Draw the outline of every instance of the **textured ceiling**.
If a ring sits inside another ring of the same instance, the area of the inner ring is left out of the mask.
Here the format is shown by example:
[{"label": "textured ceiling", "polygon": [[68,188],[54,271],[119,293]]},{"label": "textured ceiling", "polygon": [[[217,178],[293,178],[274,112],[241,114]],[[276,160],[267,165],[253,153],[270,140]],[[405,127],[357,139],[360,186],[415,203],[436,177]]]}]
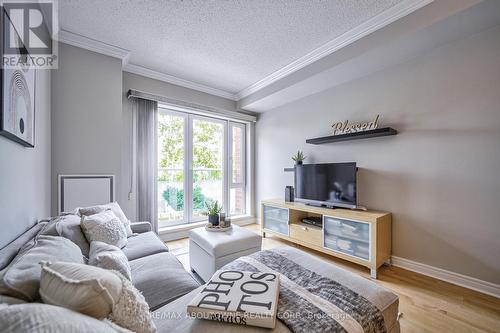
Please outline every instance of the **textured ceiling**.
[{"label": "textured ceiling", "polygon": [[260,80],[304,55],[402,1],[398,0],[209,0],[160,1],[156,0],[59,0],[59,22],[62,29],[132,51],[129,62],[157,71],[235,93]]}]

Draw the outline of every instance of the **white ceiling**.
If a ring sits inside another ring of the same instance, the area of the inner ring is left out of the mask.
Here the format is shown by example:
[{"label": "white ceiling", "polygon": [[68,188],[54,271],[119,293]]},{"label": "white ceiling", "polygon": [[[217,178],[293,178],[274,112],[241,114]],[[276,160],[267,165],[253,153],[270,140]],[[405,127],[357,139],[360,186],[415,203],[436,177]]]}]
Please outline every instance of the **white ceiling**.
[{"label": "white ceiling", "polygon": [[128,62],[159,72],[235,94],[263,79],[316,49],[391,9],[397,5],[411,0],[205,0],[172,0],[168,1],[152,0],[59,0],[59,21],[61,29],[131,51]]}]

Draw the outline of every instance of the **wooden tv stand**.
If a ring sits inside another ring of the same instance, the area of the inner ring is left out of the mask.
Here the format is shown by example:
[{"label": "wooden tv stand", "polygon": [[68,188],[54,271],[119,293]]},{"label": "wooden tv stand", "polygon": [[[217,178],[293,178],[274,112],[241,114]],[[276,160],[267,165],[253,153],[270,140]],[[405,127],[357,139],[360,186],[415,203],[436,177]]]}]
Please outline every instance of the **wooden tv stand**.
[{"label": "wooden tv stand", "polygon": [[[338,208],[334,209],[312,206],[301,203],[273,199],[261,201],[261,228],[263,237],[270,234],[312,249],[353,262],[368,267],[372,278],[377,278],[377,269],[391,258],[391,213],[374,211],[361,211]],[[321,217],[323,223],[322,227],[314,226],[302,223],[302,219],[309,216]]]}]

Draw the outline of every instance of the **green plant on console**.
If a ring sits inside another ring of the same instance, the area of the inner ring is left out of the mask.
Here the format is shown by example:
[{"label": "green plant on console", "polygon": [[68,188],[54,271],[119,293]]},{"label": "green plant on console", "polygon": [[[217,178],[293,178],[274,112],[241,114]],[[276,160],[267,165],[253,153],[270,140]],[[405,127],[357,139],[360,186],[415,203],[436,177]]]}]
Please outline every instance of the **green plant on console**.
[{"label": "green plant on console", "polygon": [[303,161],[308,157],[304,155],[302,151],[298,150],[296,154],[293,157],[292,155],[292,160],[295,161],[296,164],[302,164],[303,162]]}]

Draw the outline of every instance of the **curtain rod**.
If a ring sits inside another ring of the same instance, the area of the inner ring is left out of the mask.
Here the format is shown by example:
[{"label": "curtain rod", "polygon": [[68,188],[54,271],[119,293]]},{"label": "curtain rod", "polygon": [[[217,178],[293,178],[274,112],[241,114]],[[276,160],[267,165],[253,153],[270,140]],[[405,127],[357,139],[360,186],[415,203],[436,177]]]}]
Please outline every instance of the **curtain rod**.
[{"label": "curtain rod", "polygon": [[138,98],[150,100],[158,102],[160,104],[177,109],[178,110],[197,113],[203,112],[204,113],[208,113],[222,117],[227,118],[249,122],[256,122],[257,117],[247,114],[236,111],[233,111],[192,103],[174,99],[163,96],[153,94],[132,89],[129,89],[127,93],[127,98]]}]

